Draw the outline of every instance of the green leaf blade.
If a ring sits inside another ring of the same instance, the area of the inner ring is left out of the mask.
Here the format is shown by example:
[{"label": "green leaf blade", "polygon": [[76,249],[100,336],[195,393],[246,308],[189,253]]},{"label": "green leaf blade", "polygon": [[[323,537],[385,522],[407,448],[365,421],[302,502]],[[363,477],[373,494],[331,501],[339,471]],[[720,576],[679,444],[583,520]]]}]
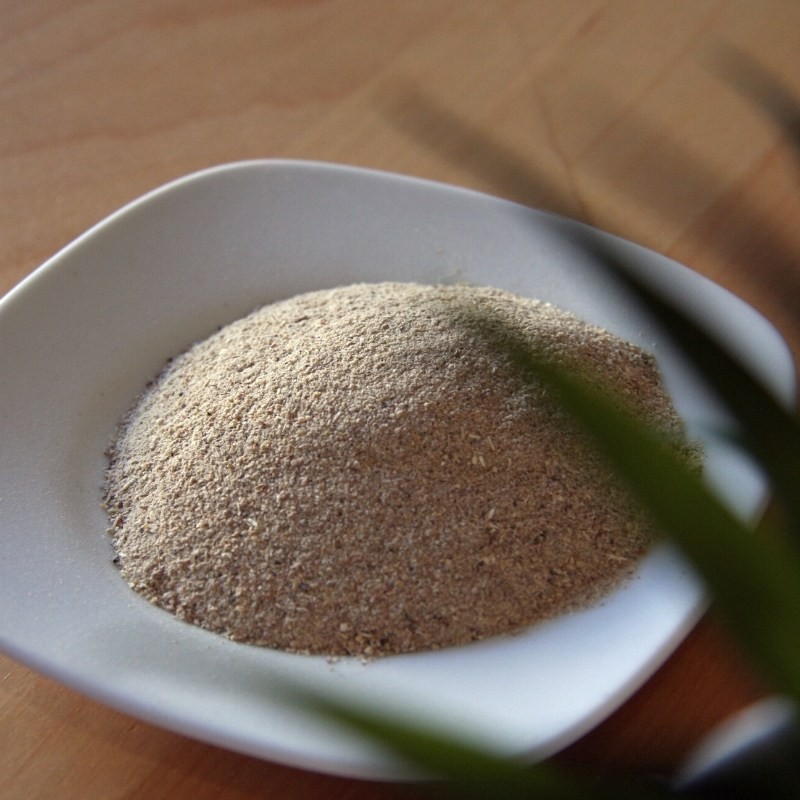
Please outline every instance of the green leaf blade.
[{"label": "green leaf blade", "polygon": [[738,425],[737,437],[746,451],[755,458],[767,475],[776,498],[785,514],[788,528],[800,543],[800,424],[740,359],[683,311],[640,278],[618,254],[592,237],[580,237],[579,247],[595,258],[600,266],[611,274],[664,330],[700,375],[717,398],[733,416]]},{"label": "green leaf blade", "polygon": [[497,755],[486,749],[449,734],[443,734],[425,725],[382,714],[374,708],[367,709],[296,687],[291,691],[294,698],[311,710],[382,745],[388,751],[447,784],[461,796],[485,800],[500,798],[504,800],[665,800],[670,795],[658,787],[610,781],[599,782],[574,774],[548,763],[528,764],[518,760]]},{"label": "green leaf blade", "polygon": [[696,474],[661,437],[637,419],[635,414],[583,379],[541,359],[517,343],[514,357],[528,375],[535,375],[555,393],[558,402],[589,433],[617,475],[659,527],[693,563],[705,579],[720,608],[746,648],[778,689],[800,703],[800,558],[795,548],[775,531],[771,537],[759,537],[720,502]]}]

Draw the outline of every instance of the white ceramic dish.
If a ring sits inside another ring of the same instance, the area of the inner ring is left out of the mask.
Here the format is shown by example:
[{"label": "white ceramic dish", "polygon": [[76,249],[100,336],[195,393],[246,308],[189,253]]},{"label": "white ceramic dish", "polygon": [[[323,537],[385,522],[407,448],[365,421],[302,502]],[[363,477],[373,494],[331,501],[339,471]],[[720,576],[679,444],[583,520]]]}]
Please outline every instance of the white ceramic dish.
[{"label": "white ceramic dish", "polygon": [[[695,428],[719,421],[719,415],[653,331],[568,245],[571,222],[472,192],[398,176],[332,165],[292,162],[247,162],[201,171],[153,192],[109,217],[58,254],[0,301],[0,645],[13,657],[109,705],[176,731],[256,756],[332,773],[368,777],[403,777],[406,770],[371,747],[285,705],[270,680],[280,675],[422,716],[512,754],[541,758],[576,738],[618,705],[658,666],[689,628],[703,605],[702,590],[687,568],[664,546],[648,557],[634,581],[598,606],[535,628],[525,634],[441,652],[389,658],[370,664],[298,656],[237,644],[180,622],[133,594],[115,571],[99,499],[107,440],[132,399],[170,356],[262,303],[316,288],[380,279],[490,284],[546,299],[656,350],[680,411]],[[787,402],[793,397],[794,373],[788,350],[770,325],[742,301],[672,261],[622,242],[641,266],[724,335]],[[765,496],[761,479],[739,457],[712,443],[709,447],[709,476],[744,515],[756,514]]]}]

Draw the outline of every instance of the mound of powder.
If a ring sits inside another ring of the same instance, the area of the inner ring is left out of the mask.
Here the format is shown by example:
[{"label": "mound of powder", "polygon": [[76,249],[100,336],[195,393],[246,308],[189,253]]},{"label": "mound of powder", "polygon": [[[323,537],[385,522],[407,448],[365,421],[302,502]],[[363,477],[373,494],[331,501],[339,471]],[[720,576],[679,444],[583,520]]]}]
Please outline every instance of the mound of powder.
[{"label": "mound of powder", "polygon": [[303,653],[376,655],[441,648],[512,631],[597,599],[630,573],[649,545],[650,535],[624,494],[540,389],[526,385],[502,355],[476,335],[467,320],[476,310],[512,324],[516,332],[547,353],[607,379],[671,435],[680,436],[681,425],[661,385],[653,356],[552,306],[493,289],[382,282],[319,291],[269,305],[224,328],[169,363],[127,414],[112,446],[104,494],[121,573],[134,590],[184,620],[242,641]]}]

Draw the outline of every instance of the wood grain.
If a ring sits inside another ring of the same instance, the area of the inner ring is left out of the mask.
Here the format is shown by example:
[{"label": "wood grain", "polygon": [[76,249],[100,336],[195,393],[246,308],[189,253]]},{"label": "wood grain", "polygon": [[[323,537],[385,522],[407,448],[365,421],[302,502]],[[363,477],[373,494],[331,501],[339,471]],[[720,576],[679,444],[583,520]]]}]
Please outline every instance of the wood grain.
[{"label": "wood grain", "polygon": [[[707,65],[718,43],[732,43],[767,67],[800,98],[800,6],[792,0],[671,0],[555,0],[525,1],[411,0],[393,4],[362,0],[143,0],[134,4],[110,0],[3,0],[0,13],[0,294],[8,290],[71,239],[121,205],[167,180],[216,163],[266,156],[344,162],[451,182],[576,216],[673,256],[739,293],[776,323],[797,354],[800,346],[800,216],[797,160],[778,128]],[[0,656],[0,778],[3,798],[304,798],[387,798],[407,793],[401,788],[316,775],[233,754],[145,725],[75,694]],[[650,681],[611,718],[560,757],[590,769],[669,770],[707,728],[764,691],[724,632],[706,619]]]}]

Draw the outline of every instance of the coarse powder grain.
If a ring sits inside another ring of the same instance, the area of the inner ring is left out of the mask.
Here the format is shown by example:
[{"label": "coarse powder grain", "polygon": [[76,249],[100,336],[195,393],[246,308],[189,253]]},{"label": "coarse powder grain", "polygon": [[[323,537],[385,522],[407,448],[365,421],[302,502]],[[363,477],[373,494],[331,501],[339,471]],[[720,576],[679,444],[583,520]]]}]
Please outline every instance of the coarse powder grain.
[{"label": "coarse powder grain", "polygon": [[489,288],[380,283],[318,291],[269,305],[226,327],[170,362],[128,413],[111,448],[104,496],[122,576],[137,592],[186,621],[242,641],[301,653],[373,656],[452,646],[515,630],[597,599],[630,573],[651,542],[649,532],[623,492],[541,390],[524,383],[501,353],[476,336],[468,320],[475,311],[503,321],[543,352],[606,379],[672,437],[679,441],[682,427],[662,387],[652,355],[551,305]]}]

